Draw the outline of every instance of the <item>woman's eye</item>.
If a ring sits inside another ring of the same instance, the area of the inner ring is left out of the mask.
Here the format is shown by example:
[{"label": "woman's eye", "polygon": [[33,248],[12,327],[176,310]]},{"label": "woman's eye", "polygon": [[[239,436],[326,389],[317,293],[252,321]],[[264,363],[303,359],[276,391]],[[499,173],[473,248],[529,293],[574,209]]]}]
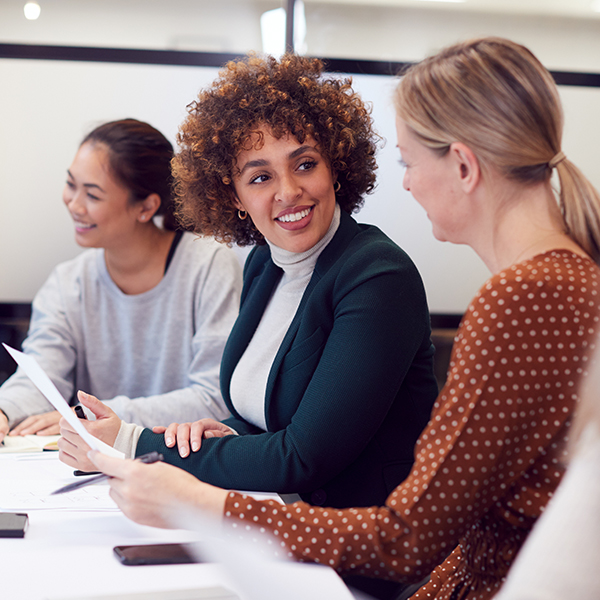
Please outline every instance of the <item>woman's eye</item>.
[{"label": "woman's eye", "polygon": [[72,182],[68,180],[64,183],[66,183],[66,185],[69,189],[73,189],[75,188],[75,184]]},{"label": "woman's eye", "polygon": [[88,192],[87,197],[93,200],[100,200],[100,198]]},{"label": "woman's eye", "polygon": [[316,161],[312,160],[305,160],[300,164],[299,169],[302,170],[309,170],[315,167],[317,163]]},{"label": "woman's eye", "polygon": [[268,176],[264,174],[260,174],[250,179],[250,184],[258,183],[262,183],[268,180]]},{"label": "woman's eye", "polygon": [[400,160],[398,161],[401,167],[405,169],[408,168],[408,164],[402,159],[398,159]]}]

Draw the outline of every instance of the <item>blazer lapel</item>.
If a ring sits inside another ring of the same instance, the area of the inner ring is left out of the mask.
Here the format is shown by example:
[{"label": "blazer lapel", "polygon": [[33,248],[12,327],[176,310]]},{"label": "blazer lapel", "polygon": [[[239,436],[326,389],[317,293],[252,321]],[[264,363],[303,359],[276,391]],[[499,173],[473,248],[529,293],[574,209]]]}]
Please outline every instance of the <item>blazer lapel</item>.
[{"label": "blazer lapel", "polygon": [[313,274],[303,295],[298,308],[280,346],[270,370],[266,388],[265,413],[268,429],[269,423],[270,405],[272,393],[281,363],[291,347],[299,327],[306,303],[308,302],[313,291],[320,281],[334,264],[338,261],[347,248],[351,240],[360,230],[355,220],[343,210],[340,216],[340,223],[338,229],[330,242],[323,250],[317,261]]}]

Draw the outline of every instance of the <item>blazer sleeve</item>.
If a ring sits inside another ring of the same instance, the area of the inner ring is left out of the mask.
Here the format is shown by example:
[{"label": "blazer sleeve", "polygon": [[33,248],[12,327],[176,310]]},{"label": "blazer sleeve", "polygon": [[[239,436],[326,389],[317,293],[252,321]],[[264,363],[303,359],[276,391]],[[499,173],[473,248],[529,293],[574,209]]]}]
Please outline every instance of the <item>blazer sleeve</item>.
[{"label": "blazer sleeve", "polygon": [[[319,359],[288,426],[278,431],[203,440],[201,450],[182,460],[176,450],[165,448],[163,437],[145,429],[135,450],[137,455],[154,450],[160,451],[168,462],[189,471],[206,482],[228,488],[286,493],[311,491],[324,484],[356,459],[379,429],[424,339],[429,339],[429,318],[422,281],[414,265],[401,250],[388,244],[371,244],[368,250],[349,256],[329,291],[314,302],[315,329],[313,339]],[[304,368],[314,359],[308,347],[298,354],[298,361],[283,361],[284,376]],[[328,333],[319,325],[319,320],[325,323],[327,318],[334,320]],[[271,402],[285,401],[276,397]]]}]

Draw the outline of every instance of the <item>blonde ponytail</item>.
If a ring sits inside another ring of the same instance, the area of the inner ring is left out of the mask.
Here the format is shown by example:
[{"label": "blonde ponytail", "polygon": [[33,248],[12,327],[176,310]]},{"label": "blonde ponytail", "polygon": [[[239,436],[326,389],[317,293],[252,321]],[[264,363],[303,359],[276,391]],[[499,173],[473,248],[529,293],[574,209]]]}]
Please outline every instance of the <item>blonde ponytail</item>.
[{"label": "blonde ponytail", "polygon": [[567,232],[572,239],[592,257],[595,262],[600,263],[600,195],[591,183],[575,165],[567,159],[559,163],[556,168],[560,184],[559,202]]}]

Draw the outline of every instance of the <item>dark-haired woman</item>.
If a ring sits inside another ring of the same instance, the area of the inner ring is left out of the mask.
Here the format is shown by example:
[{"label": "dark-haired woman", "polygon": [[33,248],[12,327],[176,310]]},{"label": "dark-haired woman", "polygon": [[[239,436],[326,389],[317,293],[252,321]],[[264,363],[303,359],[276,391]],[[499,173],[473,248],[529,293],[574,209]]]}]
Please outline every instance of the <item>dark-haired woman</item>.
[{"label": "dark-haired woman", "polygon": [[[57,266],[34,300],[30,329],[23,350],[36,357],[66,399],[74,400],[76,390],[88,390],[106,402],[124,421],[142,424],[168,424],[174,420],[190,420],[208,417],[219,419],[228,415],[219,390],[218,371],[223,348],[238,311],[242,272],[234,252],[219,243],[176,230],[170,164],[173,154],[172,145],[158,130],[133,118],[100,125],[85,137],[68,171],[63,200],[74,222],[76,242],[87,250],[72,260]],[[0,440],[12,426],[11,435],[58,433],[60,416],[19,369],[0,389]]]},{"label": "dark-haired woman", "polygon": [[[223,423],[212,421],[169,427],[164,435],[123,425],[106,407],[88,397],[81,400],[99,419],[86,424],[94,434],[132,456],[158,449],[168,461],[207,481],[230,488],[298,493],[311,504],[341,506],[379,504],[411,470],[414,442],[427,421],[437,390],[432,364],[433,352],[425,293],[418,271],[407,255],[376,227],[358,224],[351,216],[374,185],[376,139],[368,110],[346,81],[323,76],[321,62],[293,56],[281,60],[252,58],[228,64],[214,84],[200,94],[181,129],[174,167],[183,218],[196,229],[239,244],[257,244],[246,261],[240,314],[227,343],[221,369],[222,394],[233,416]],[[89,469],[85,443],[65,424],[59,444],[63,461]]]}]

